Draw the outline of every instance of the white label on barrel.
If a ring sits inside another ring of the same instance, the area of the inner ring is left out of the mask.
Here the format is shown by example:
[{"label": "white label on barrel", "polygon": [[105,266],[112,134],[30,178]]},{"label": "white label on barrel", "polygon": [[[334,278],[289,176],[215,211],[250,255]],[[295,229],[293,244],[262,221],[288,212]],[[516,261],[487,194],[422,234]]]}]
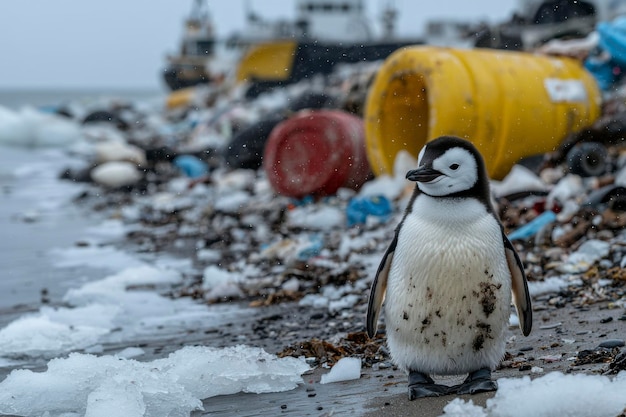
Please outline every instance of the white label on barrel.
[{"label": "white label on barrel", "polygon": [[582,81],[574,79],[564,79],[548,78],[544,80],[545,87],[550,97],[553,102],[583,102],[587,101],[587,92]]}]

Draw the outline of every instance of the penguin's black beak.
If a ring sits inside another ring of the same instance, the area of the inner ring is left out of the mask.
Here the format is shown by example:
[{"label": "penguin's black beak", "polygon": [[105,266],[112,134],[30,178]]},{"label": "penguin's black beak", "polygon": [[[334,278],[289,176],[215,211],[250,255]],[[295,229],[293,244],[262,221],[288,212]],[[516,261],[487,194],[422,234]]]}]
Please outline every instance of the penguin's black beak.
[{"label": "penguin's black beak", "polygon": [[428,166],[424,166],[417,169],[413,170],[407,172],[406,177],[408,180],[426,183],[430,182],[443,175],[441,172],[436,170]]}]

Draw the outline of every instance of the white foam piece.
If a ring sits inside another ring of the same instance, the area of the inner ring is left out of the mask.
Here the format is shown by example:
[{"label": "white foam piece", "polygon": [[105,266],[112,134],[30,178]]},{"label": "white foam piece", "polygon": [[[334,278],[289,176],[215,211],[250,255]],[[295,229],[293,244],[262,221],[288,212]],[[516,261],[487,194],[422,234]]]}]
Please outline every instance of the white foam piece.
[{"label": "white foam piece", "polygon": [[330,372],[321,376],[320,384],[324,384],[359,379],[361,371],[361,360],[357,358],[346,357],[341,359],[332,367]]}]

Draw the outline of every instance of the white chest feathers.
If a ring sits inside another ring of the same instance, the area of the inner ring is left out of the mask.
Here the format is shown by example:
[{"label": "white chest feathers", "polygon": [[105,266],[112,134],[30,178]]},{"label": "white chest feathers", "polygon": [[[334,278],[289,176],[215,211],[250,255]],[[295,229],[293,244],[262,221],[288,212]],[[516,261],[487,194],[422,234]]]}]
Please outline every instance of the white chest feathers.
[{"label": "white chest feathers", "polygon": [[495,368],[504,353],[504,334],[508,321],[511,298],[511,280],[505,256],[500,225],[481,203],[473,199],[443,199],[420,195],[416,199],[412,210],[405,219],[400,231],[389,275],[385,308],[388,342],[392,357],[400,367],[410,370],[443,374],[458,374],[486,367]]}]

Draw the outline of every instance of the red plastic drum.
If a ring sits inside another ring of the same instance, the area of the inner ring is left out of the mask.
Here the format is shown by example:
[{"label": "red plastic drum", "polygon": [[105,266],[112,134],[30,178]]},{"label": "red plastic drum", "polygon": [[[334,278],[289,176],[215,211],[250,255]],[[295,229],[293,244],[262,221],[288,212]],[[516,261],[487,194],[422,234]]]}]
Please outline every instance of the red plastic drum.
[{"label": "red plastic drum", "polygon": [[301,112],[282,122],[273,129],[265,146],[263,167],[273,188],[280,194],[298,198],[309,195],[319,196],[332,195],[341,187],[357,189],[369,178],[371,171],[366,155],[363,119],[341,110],[317,110]]}]

